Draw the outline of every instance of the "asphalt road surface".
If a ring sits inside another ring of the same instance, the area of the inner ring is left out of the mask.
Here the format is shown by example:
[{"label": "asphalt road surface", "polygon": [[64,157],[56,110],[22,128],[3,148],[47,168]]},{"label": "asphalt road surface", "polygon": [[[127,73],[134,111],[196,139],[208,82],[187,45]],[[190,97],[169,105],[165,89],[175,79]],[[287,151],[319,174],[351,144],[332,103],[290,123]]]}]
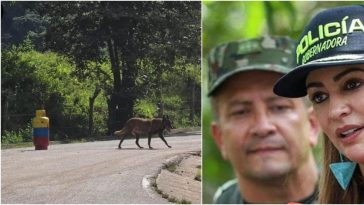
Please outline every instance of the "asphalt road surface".
[{"label": "asphalt road surface", "polygon": [[[151,143],[154,150],[136,148],[135,139],[124,139],[121,150],[117,148],[119,141],[117,140],[70,144],[50,145],[46,151],[36,151],[32,148],[23,148],[2,150],[1,163],[1,203],[59,203],[97,203],[101,204],[106,203],[110,204],[117,203],[168,203],[164,198],[154,196],[142,186],[143,177],[156,173],[163,163],[171,157],[188,152],[201,150],[201,133],[184,136],[165,137],[167,141],[173,148],[168,148],[157,136],[153,137]],[[147,138],[143,138],[138,141],[141,146],[147,147]]]}]

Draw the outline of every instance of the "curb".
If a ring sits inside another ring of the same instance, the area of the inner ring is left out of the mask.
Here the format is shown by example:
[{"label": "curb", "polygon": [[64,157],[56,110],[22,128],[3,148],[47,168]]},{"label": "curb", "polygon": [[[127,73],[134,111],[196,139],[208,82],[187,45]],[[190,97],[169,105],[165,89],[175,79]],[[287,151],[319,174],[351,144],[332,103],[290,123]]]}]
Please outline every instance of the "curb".
[{"label": "curb", "polygon": [[[164,194],[165,190],[161,190],[160,186],[161,181],[165,180],[165,174],[169,172],[167,169],[168,167],[173,166],[179,165],[182,161],[184,159],[187,157],[201,153],[201,151],[191,151],[189,152],[180,154],[176,156],[174,156],[166,160],[166,162],[161,165],[158,169],[157,171],[150,175],[146,175],[143,177],[142,184],[143,188],[144,188],[150,197],[155,198],[161,198],[165,199],[167,203],[191,203],[191,202],[181,198],[180,196],[175,196],[173,195],[171,196],[165,193]],[[184,184],[183,186],[183,180],[181,180],[181,188],[182,186],[185,190],[186,188]],[[174,173],[169,173],[172,174]]]}]

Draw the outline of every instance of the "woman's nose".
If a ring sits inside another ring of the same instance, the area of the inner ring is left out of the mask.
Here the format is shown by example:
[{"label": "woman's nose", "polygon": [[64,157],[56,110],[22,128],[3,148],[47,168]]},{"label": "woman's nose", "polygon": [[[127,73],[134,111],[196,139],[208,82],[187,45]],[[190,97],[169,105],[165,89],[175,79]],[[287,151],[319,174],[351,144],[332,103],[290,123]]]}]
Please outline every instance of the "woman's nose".
[{"label": "woman's nose", "polygon": [[351,110],[350,106],[348,104],[345,100],[346,99],[336,97],[336,98],[331,97],[330,102],[329,112],[328,114],[330,119],[335,120],[339,120],[346,116],[350,114]]}]

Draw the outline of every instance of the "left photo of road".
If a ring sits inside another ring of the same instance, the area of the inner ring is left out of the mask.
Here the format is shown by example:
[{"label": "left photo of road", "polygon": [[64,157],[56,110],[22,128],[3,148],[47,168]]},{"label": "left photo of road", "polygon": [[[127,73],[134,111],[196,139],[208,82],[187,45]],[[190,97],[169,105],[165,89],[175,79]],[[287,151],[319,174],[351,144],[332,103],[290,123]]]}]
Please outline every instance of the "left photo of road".
[{"label": "left photo of road", "polygon": [[172,2],[139,1],[133,2],[102,1],[97,2],[49,1],[26,2],[22,1],[7,1],[1,3],[1,204],[51,203],[64,204],[132,204],[201,203],[201,35],[201,2]]}]

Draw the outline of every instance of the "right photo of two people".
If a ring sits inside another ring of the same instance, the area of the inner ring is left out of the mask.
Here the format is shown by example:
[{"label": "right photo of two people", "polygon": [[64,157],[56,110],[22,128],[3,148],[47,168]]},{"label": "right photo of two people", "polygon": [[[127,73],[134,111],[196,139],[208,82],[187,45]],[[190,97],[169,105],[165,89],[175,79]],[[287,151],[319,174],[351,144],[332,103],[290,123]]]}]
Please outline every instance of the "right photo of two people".
[{"label": "right photo of two people", "polygon": [[212,2],[202,2],[202,33],[203,127],[203,204],[215,203],[232,204],[249,203],[336,203],[357,204],[364,203],[364,13],[364,6],[362,2]]}]

